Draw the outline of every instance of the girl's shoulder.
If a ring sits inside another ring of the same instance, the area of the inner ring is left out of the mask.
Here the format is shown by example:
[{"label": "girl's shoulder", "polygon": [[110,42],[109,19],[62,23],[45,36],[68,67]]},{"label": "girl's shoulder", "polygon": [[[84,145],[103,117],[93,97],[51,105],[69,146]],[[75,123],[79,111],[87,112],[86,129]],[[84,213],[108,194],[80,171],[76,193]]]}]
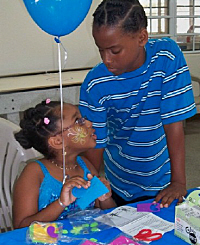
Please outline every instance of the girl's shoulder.
[{"label": "girl's shoulder", "polygon": [[18,191],[22,191],[23,190],[27,191],[29,189],[33,191],[38,190],[42,182],[44,176],[40,167],[35,161],[27,163],[27,164],[17,179],[14,185],[14,193],[18,193]]},{"label": "girl's shoulder", "polygon": [[27,163],[22,172],[20,176],[21,177],[31,178],[34,177],[36,179],[42,179],[44,175],[43,174],[41,167],[36,161],[32,161],[32,162]]}]

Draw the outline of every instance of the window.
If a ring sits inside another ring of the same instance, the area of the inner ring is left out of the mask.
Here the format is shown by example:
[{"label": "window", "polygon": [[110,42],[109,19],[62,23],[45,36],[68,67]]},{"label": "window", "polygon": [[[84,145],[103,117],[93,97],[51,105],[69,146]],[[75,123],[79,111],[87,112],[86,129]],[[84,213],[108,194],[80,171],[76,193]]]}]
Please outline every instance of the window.
[{"label": "window", "polygon": [[169,37],[175,40],[183,51],[198,52],[200,51],[200,0],[140,0],[140,2],[143,6],[147,15],[148,19],[148,30],[150,38]]}]

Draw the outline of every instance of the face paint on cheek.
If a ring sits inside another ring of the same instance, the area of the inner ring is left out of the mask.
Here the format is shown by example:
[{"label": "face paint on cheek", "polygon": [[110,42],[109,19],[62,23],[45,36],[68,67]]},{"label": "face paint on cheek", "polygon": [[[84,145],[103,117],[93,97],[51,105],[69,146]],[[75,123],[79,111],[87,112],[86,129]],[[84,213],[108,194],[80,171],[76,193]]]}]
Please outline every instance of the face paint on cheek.
[{"label": "face paint on cheek", "polygon": [[86,138],[88,135],[88,134],[85,130],[84,128],[77,126],[75,128],[71,128],[69,129],[69,133],[67,134],[68,138],[71,134],[73,136],[71,140],[74,143],[81,143],[79,144],[84,145],[86,142]]}]

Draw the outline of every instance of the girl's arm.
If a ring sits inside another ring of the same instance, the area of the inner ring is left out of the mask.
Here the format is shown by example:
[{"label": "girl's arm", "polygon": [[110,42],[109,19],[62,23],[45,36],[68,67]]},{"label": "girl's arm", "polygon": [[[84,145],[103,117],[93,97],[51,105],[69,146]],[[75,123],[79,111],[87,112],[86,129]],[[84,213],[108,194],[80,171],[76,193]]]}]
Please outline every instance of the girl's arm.
[{"label": "girl's arm", "polygon": [[[43,174],[39,165],[33,163],[29,163],[24,170],[17,181],[14,189],[13,198],[13,224],[14,228],[20,228],[28,226],[34,221],[44,222],[48,222],[56,220],[65,208],[60,205],[58,200],[54,201],[41,211],[38,211],[38,207],[39,189],[43,179]],[[75,177],[68,180],[64,186],[63,186],[60,197],[60,201],[66,206],[75,201],[76,198],[71,194],[71,190],[74,186],[79,187],[83,186],[85,188],[89,188],[89,182],[84,180],[80,177]]]},{"label": "girl's arm", "polygon": [[38,164],[33,163],[29,163],[24,169],[17,181],[14,188],[13,197],[13,224],[14,228],[19,228],[28,226],[34,221],[51,221],[56,219],[62,212],[64,208],[61,207],[57,201],[54,202],[45,209],[38,213],[38,207],[39,189],[43,178],[43,174]]},{"label": "girl's arm", "polygon": [[108,209],[113,208],[117,206],[115,202],[112,197],[109,197],[109,198],[103,201],[101,201],[97,199],[95,202],[95,207],[98,208],[103,209],[101,210],[105,209]]},{"label": "girl's arm", "polygon": [[100,178],[100,179],[109,190],[109,193],[107,193],[95,200],[95,207],[103,209],[107,209],[111,208],[116,207],[116,204],[112,197],[112,193],[109,181],[108,181],[104,178],[99,176],[99,175],[97,171],[93,165],[86,158],[82,157],[82,158],[86,164],[92,175],[91,178],[94,176],[96,176]]},{"label": "girl's arm", "polygon": [[95,207],[98,207],[102,209],[109,209],[117,206],[116,205],[116,204],[112,197],[112,193],[109,181],[108,182],[105,178],[101,177],[100,178],[100,179],[109,190],[109,192],[101,196],[97,199],[95,203]]}]

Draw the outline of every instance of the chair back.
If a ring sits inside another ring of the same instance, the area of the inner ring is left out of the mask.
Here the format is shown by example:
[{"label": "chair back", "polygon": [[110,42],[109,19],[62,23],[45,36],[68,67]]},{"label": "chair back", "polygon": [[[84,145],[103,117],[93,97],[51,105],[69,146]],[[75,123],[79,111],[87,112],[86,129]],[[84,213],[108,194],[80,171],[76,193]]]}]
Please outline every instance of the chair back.
[{"label": "chair back", "polygon": [[27,150],[23,149],[20,145],[16,140],[14,136],[14,132],[18,132],[21,128],[19,126],[5,119],[0,118],[0,233],[4,231],[13,230],[12,219],[12,196],[13,186],[18,174],[20,163],[25,162],[29,160],[41,157],[41,154],[32,148]]}]

